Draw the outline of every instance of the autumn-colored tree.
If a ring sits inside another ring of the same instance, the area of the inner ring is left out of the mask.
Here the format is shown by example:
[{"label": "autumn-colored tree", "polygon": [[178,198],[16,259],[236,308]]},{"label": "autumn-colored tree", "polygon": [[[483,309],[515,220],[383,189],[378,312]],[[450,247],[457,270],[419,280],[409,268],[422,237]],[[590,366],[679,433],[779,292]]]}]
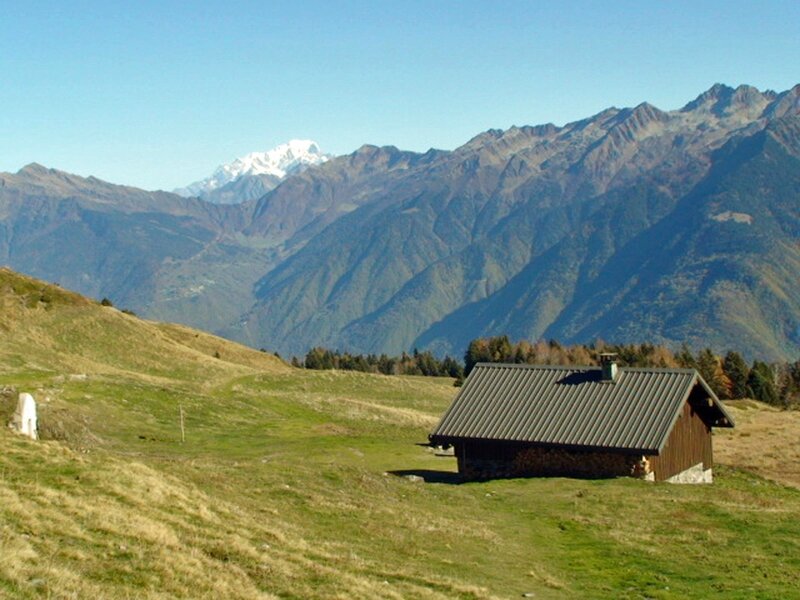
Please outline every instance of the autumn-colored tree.
[{"label": "autumn-colored tree", "polygon": [[697,370],[715,394],[721,398],[730,398],[730,381],[723,370],[718,357],[708,348],[699,351],[696,361]]}]

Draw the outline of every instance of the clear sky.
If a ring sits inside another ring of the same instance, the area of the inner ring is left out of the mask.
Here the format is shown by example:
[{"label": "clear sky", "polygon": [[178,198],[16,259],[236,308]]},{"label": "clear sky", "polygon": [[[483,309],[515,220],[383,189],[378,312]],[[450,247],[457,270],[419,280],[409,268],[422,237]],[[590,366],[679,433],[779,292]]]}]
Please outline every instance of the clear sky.
[{"label": "clear sky", "polygon": [[151,189],[172,189],[209,175],[218,165],[246,153],[269,149],[292,138],[315,139],[325,151],[343,155],[366,143],[423,151],[431,147],[452,149],[485,129],[551,122],[561,124],[589,116],[609,106],[632,106],[646,100],[665,110],[679,108],[716,82],[783,91],[800,82],[800,1],[712,1],[438,1],[214,2],[152,2],[0,0],[0,171],[14,171],[33,161],[62,170]]}]

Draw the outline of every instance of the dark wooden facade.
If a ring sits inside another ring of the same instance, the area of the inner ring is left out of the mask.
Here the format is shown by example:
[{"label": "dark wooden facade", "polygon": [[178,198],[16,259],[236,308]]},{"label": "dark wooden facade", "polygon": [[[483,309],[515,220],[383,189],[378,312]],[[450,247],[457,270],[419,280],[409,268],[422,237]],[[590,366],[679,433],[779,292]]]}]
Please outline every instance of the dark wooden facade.
[{"label": "dark wooden facade", "polygon": [[713,467],[712,449],[712,438],[711,427],[704,422],[700,415],[704,408],[703,403],[708,401],[693,391],[674,426],[662,451],[657,455],[648,457],[649,462],[656,481],[665,480],[702,462],[704,471]]},{"label": "dark wooden facade", "polygon": [[536,444],[495,442],[470,440],[455,444],[454,451],[457,458],[459,473],[467,479],[489,479],[501,477],[541,477],[556,476],[580,478],[603,478],[627,476],[638,476],[643,466],[642,455],[635,453],[583,448],[562,448]]}]

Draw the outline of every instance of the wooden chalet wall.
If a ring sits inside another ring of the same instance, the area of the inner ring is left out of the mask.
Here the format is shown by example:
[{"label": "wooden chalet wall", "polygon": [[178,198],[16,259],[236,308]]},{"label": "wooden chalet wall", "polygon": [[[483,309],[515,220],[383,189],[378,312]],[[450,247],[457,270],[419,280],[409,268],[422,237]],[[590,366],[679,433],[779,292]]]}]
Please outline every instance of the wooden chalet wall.
[{"label": "wooden chalet wall", "polygon": [[641,468],[642,456],[630,453],[601,451],[586,449],[568,449],[533,445],[529,444],[482,440],[470,440],[455,444],[459,473],[467,479],[487,479],[509,477],[543,477],[554,476],[584,478],[605,478],[625,476],[642,476]]},{"label": "wooden chalet wall", "polygon": [[713,467],[711,429],[700,417],[698,410],[702,410],[701,402],[707,401],[696,385],[690,396],[689,401],[685,403],[682,413],[676,422],[660,455],[648,457],[656,481],[663,481],[697,464],[702,462],[705,470]]}]

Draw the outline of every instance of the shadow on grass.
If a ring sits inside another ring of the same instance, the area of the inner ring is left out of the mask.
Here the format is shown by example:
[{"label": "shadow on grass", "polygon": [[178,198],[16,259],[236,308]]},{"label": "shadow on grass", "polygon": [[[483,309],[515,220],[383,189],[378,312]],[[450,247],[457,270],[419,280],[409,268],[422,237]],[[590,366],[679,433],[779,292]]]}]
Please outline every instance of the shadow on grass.
[{"label": "shadow on grass", "polygon": [[427,469],[414,469],[410,470],[399,470],[389,471],[389,473],[395,476],[411,479],[418,477],[423,479],[425,483],[432,483],[456,485],[465,481],[459,473],[447,471],[439,471]]}]

